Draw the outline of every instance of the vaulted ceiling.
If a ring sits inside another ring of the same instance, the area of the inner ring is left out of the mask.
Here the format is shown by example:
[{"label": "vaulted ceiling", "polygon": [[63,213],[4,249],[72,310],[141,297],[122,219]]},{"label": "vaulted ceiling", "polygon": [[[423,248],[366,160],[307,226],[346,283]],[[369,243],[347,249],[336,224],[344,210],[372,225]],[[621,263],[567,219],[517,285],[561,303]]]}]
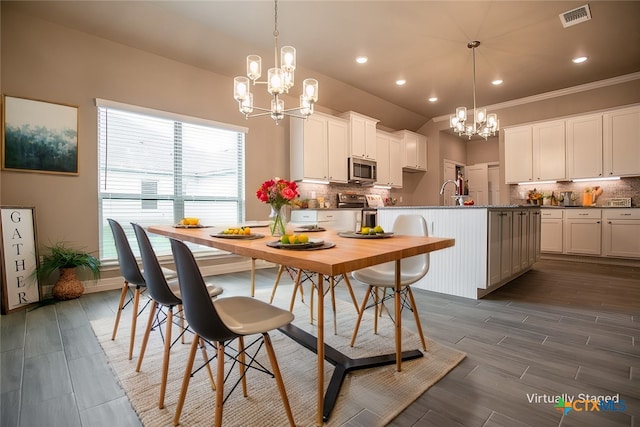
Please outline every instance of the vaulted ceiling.
[{"label": "vaulted ceiling", "polygon": [[[320,81],[320,104],[337,111],[354,110],[367,114],[367,105],[360,105],[352,92],[343,97],[342,82],[401,107],[410,116],[426,120],[452,113],[456,106],[472,106],[472,54],[466,43],[472,40],[482,41],[476,52],[477,106],[493,105],[538,94],[640,72],[640,1],[589,1],[591,20],[564,29],[558,14],[587,4],[582,1],[315,1],[281,0],[278,4],[279,44],[296,46],[298,56],[297,85],[293,92],[299,92],[302,78],[315,77]],[[270,1],[102,1],[68,2],[46,1],[42,2],[20,2],[18,7],[26,13],[231,77],[245,73],[245,56],[253,52],[262,55],[265,69],[273,65],[274,4]],[[370,59],[366,65],[356,64],[355,57],[364,54]],[[584,64],[573,64],[571,58],[583,55],[589,58]],[[491,81],[498,78],[504,81],[501,86],[492,86]],[[397,79],[407,80],[404,86],[394,84]],[[432,96],[439,98],[435,103],[426,100]]]}]

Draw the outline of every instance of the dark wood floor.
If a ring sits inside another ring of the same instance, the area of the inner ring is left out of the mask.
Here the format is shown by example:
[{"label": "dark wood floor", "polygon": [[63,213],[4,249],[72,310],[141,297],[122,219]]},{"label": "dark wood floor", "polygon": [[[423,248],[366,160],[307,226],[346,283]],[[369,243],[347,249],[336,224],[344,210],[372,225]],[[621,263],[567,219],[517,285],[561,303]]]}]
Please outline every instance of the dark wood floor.
[{"label": "dark wood floor", "polygon": [[[426,334],[435,340],[466,352],[467,358],[448,375],[399,415],[390,426],[640,426],[640,269],[546,260],[536,264],[533,270],[481,300],[476,301],[416,290],[415,294]],[[1,317],[0,350],[0,424],[4,427],[65,426],[140,426],[139,421],[109,368],[89,324],[92,319],[114,316],[118,291],[86,295],[79,299]],[[531,403],[530,399],[565,394],[580,399],[580,393],[595,396],[620,396],[626,409],[622,411],[581,412],[573,410],[564,415],[549,403]],[[249,272],[217,277],[218,284],[224,286],[226,295],[237,293],[248,294]],[[276,269],[258,271],[258,287],[271,288]],[[414,325],[408,312],[405,327]],[[349,426],[362,425],[353,421]]]}]

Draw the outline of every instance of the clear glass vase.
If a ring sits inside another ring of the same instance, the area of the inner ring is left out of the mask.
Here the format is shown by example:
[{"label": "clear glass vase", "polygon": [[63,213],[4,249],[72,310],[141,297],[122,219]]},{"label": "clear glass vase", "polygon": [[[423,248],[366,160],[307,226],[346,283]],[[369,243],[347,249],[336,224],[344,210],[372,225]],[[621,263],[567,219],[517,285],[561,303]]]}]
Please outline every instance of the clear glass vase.
[{"label": "clear glass vase", "polygon": [[272,236],[278,237],[282,236],[286,234],[286,226],[288,222],[287,211],[287,206],[285,205],[278,208],[272,205],[271,208],[271,212],[269,216],[269,224],[270,232]]}]

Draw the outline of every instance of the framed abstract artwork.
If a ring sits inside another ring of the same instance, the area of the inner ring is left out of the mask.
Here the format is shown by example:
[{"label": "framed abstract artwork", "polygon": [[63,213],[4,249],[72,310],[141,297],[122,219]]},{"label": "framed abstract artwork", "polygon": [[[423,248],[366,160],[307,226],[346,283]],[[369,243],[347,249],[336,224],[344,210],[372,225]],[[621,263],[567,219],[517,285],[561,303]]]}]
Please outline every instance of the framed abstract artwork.
[{"label": "framed abstract artwork", "polygon": [[4,95],[4,101],[2,135],[2,169],[16,171],[78,175],[78,107]]}]

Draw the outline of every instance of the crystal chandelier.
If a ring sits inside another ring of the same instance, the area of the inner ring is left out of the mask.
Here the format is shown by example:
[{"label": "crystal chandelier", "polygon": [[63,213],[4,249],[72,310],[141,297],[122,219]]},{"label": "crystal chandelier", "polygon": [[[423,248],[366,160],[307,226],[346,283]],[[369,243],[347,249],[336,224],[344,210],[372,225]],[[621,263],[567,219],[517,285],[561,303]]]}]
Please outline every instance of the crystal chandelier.
[{"label": "crystal chandelier", "polygon": [[[234,98],[238,101],[239,111],[244,114],[246,118],[270,115],[277,124],[285,115],[303,118],[309,117],[314,112],[314,104],[318,98],[318,81],[310,78],[303,80],[303,90],[300,96],[300,107],[285,109],[284,102],[279,96],[284,93],[288,93],[289,89],[294,86],[294,72],[296,65],[296,51],[294,47],[284,46],[280,51],[280,59],[278,53],[278,1],[274,0],[274,63],[274,67],[268,70],[266,81],[258,81],[262,74],[262,61],[259,55],[249,55],[246,60],[247,76],[239,76],[234,78]],[[267,84],[267,91],[273,96],[270,109],[258,107],[253,104],[253,95],[250,90],[250,80],[253,85],[260,84]],[[258,113],[252,114],[256,109]]]},{"label": "crystal chandelier", "polygon": [[480,41],[472,41],[467,44],[468,48],[472,49],[473,73],[473,103],[474,119],[472,123],[467,123],[467,109],[464,107],[458,107],[455,114],[450,116],[450,125],[453,131],[457,132],[459,136],[467,136],[470,140],[475,134],[483,137],[486,141],[489,136],[494,136],[499,129],[499,122],[496,114],[486,114],[486,108],[476,109],[476,89],[475,56],[475,49],[480,45]]}]

